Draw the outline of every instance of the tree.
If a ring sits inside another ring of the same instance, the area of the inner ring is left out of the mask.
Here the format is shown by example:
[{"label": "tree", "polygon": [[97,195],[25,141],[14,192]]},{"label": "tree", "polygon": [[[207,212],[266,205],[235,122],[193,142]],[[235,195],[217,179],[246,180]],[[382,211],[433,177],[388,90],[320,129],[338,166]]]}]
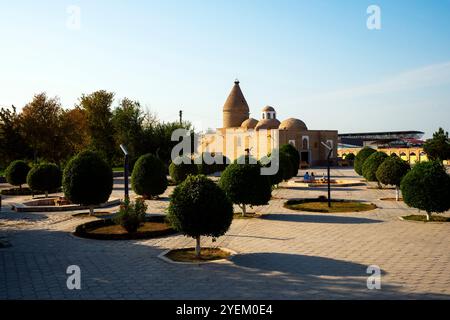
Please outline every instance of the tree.
[{"label": "tree", "polygon": [[396,187],[396,200],[399,201],[399,190],[401,182],[403,178],[410,170],[410,166],[407,162],[396,156],[391,156],[384,161],[378,168],[376,172],[376,176],[377,180],[383,184],[388,185],[392,185]]},{"label": "tree", "polygon": [[90,147],[97,152],[106,160],[111,163],[117,148],[114,138],[114,127],[112,121],[112,115],[111,108],[114,98],[114,93],[103,90],[99,90],[88,95],[83,95],[80,99],[79,105],[86,113],[87,125],[90,138]]},{"label": "tree", "polygon": [[450,159],[450,141],[449,137],[448,132],[444,132],[443,128],[439,128],[439,130],[433,134],[433,138],[426,141],[423,148],[425,152],[430,160],[438,160],[442,161]]},{"label": "tree", "polygon": [[21,128],[24,138],[31,147],[34,153],[34,160],[36,161],[38,157],[50,161],[59,162],[61,154],[60,151],[62,146],[65,146],[63,142],[64,138],[61,133],[60,126],[60,122],[63,111],[58,97],[48,98],[45,93],[41,93],[34,96],[33,100],[24,107],[20,116],[21,122]]},{"label": "tree", "polygon": [[206,176],[200,175],[196,176],[190,176],[182,183],[176,187],[172,195],[168,211],[168,218],[174,229],[196,239],[196,256],[200,257],[201,252],[200,237],[203,236],[219,237],[227,232],[231,224],[233,217],[233,209],[232,204],[224,193],[213,181],[209,180]]},{"label": "tree", "polygon": [[67,159],[80,152],[87,149],[90,144],[90,139],[87,122],[87,118],[86,111],[78,107],[68,110],[64,110],[61,116],[60,121],[61,136],[63,136],[62,143],[59,147],[64,154],[63,159]]},{"label": "tree", "polygon": [[114,127],[114,132],[115,144],[118,146],[122,144],[126,145],[132,162],[144,153],[145,146],[144,145],[144,124],[146,117],[142,110],[139,102],[125,98],[120,101],[119,107],[114,110],[112,116],[112,123]]},{"label": "tree", "polygon": [[270,176],[261,175],[261,164],[241,164],[233,163],[227,167],[220,178],[219,185],[225,192],[231,201],[239,206],[242,210],[242,215],[245,216],[246,212],[246,205],[266,205],[271,198],[271,192],[272,190]]},{"label": "tree", "polygon": [[22,135],[20,116],[16,111],[16,109],[13,105],[11,108],[1,108],[0,111],[0,168],[5,168],[10,163],[16,159],[29,159],[32,155],[32,151]]},{"label": "tree", "polygon": [[61,186],[62,180],[62,172],[56,164],[45,163],[43,164],[35,165],[29,172],[27,176],[27,183],[32,191],[36,191],[45,192],[45,196],[48,197],[48,193],[56,190]]},{"label": "tree", "polygon": [[298,170],[300,166],[300,155],[298,151],[293,145],[289,144],[286,144],[281,146],[279,152],[281,153],[285,153],[291,156],[291,158],[293,169],[295,172],[296,173],[292,176],[297,176]]},{"label": "tree", "polygon": [[19,186],[20,190],[22,188],[22,184],[26,183],[26,179],[29,171],[30,171],[30,168],[26,162],[22,160],[17,160],[15,161],[14,161],[7,167],[5,171],[5,175],[6,181],[10,184],[14,186]]},{"label": "tree", "polygon": [[175,161],[170,164],[169,168],[169,172],[172,179],[176,184],[178,184],[182,182],[190,175],[195,175],[198,173],[198,169],[191,159],[187,159],[179,164],[177,164],[174,162],[182,161],[185,157],[174,160]]},{"label": "tree", "polygon": [[362,170],[364,178],[368,181],[374,182],[378,182],[379,187],[381,187],[380,183],[376,177],[376,173],[380,165],[385,161],[388,156],[386,153],[382,152],[375,152],[367,158],[363,165]]},{"label": "tree", "polygon": [[377,151],[369,147],[365,147],[359,151],[355,158],[354,165],[354,169],[358,175],[363,175],[363,170],[362,170],[364,163],[368,157],[369,157],[374,153]]},{"label": "tree", "polygon": [[67,199],[74,203],[82,205],[89,206],[91,216],[94,212],[94,206],[107,202],[111,194],[113,187],[113,175],[111,167],[105,161],[101,156],[94,152],[90,151],[84,151],[71,159],[66,166],[63,173],[63,190]]},{"label": "tree", "polygon": [[168,184],[165,167],[161,160],[151,154],[147,154],[140,157],[136,163],[133,170],[131,179],[132,183],[132,187],[136,194],[141,195],[149,199],[163,194],[167,188]]},{"label": "tree", "polygon": [[[294,161],[291,155],[284,152],[278,152],[279,157],[278,170],[276,174],[269,176],[272,185],[277,185],[283,181],[287,181],[296,175],[298,171],[293,166]],[[272,156],[270,153],[268,156],[261,159],[261,162],[264,166],[269,167],[271,166]]]},{"label": "tree", "polygon": [[350,153],[346,155],[345,160],[352,161],[354,161],[356,157],[353,153]]},{"label": "tree", "polygon": [[442,213],[448,211],[450,208],[450,177],[447,173],[443,165],[438,161],[430,161],[416,164],[410,172],[406,174],[401,183],[401,189],[403,196],[404,202],[410,207],[425,211],[427,215],[427,220],[430,221],[432,213]]}]

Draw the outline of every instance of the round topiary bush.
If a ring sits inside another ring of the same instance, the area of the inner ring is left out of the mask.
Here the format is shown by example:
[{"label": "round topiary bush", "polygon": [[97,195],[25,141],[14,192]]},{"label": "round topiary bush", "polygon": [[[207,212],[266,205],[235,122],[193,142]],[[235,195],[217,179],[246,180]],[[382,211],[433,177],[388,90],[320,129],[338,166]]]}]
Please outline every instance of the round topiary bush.
[{"label": "round topiary bush", "polygon": [[261,175],[261,164],[237,164],[235,163],[228,166],[226,170],[223,172],[218,185],[223,189],[231,201],[241,207],[243,216],[246,216],[246,205],[266,205],[271,198],[272,185],[269,176]]},{"label": "round topiary bush", "polygon": [[[214,154],[203,153],[200,157],[200,159],[196,159],[197,166],[197,173],[200,174],[207,175],[215,173],[217,170],[217,166],[215,162],[214,155]],[[197,161],[200,162],[202,163],[198,164]]]},{"label": "round topiary bush", "polygon": [[218,237],[226,233],[230,226],[233,218],[233,209],[232,204],[222,190],[212,181],[205,176],[199,175],[197,176],[189,176],[186,180],[176,187],[172,195],[168,211],[168,219],[174,229],[196,239],[196,255],[200,257],[200,237],[205,236]]},{"label": "round topiary bush", "polygon": [[380,183],[376,177],[376,173],[379,167],[388,157],[387,153],[381,152],[376,152],[374,153],[368,157],[364,163],[362,171],[363,173],[364,178],[368,181],[373,182],[378,182],[379,186],[381,187]]},{"label": "round topiary bush", "polygon": [[[179,159],[173,161],[170,165],[169,168],[169,172],[170,176],[175,183],[179,184],[185,180],[189,175],[195,175],[198,173],[198,169],[193,160],[189,159],[182,161],[185,158],[177,158]],[[178,162],[179,160],[179,164],[175,164]]]},{"label": "round topiary bush", "polygon": [[432,213],[442,213],[448,211],[450,208],[450,177],[447,173],[443,165],[438,161],[432,161],[428,162],[423,162],[414,166],[412,170],[407,173],[401,182],[401,189],[404,201],[409,206],[426,212],[428,222],[431,218]]},{"label": "round topiary bush", "polygon": [[55,191],[61,186],[62,182],[62,172],[56,164],[45,163],[47,164],[40,164],[33,167],[29,172],[27,176],[27,183],[31,190],[39,192],[45,192],[46,198],[49,192]]},{"label": "round topiary bush", "polygon": [[280,147],[280,153],[285,153],[291,156],[292,165],[293,169],[295,172],[294,176],[297,176],[298,170],[300,166],[300,161],[301,161],[299,152],[298,151],[293,145],[289,144],[285,144]]},{"label": "round topiary bush", "polygon": [[365,147],[359,151],[355,158],[354,163],[354,169],[358,175],[363,175],[363,167],[364,163],[368,157],[369,157],[374,153],[377,151],[369,147]]},{"label": "round topiary bush", "polygon": [[376,172],[376,177],[379,182],[386,185],[392,185],[396,187],[396,200],[399,201],[399,190],[401,182],[404,176],[408,173],[410,169],[410,165],[405,161],[396,156],[391,156],[384,161],[378,168]]},{"label": "round topiary bush", "polygon": [[345,156],[345,160],[352,161],[354,161],[356,157],[353,153],[350,153]]},{"label": "round topiary bush", "polygon": [[113,187],[113,173],[111,168],[97,153],[90,151],[84,151],[71,159],[66,166],[63,173],[63,190],[66,198],[73,203],[79,204],[90,207],[90,214],[92,215],[94,211],[94,206],[107,202],[111,194]]},{"label": "round topiary bush", "polygon": [[[279,152],[278,165],[278,170],[276,174],[269,176],[272,185],[277,185],[283,181],[287,181],[296,175],[296,173],[292,163],[294,163],[290,155],[284,152]],[[261,163],[266,167],[270,167],[271,165],[272,157],[270,153],[269,155],[261,159]]]},{"label": "round topiary bush", "polygon": [[163,194],[167,188],[168,184],[165,167],[163,162],[155,156],[151,154],[147,154],[140,157],[135,164],[131,177],[132,187],[135,193],[149,199]]},{"label": "round topiary bush", "polygon": [[17,160],[15,161],[14,161],[6,168],[5,173],[5,178],[8,183],[14,186],[19,186],[20,190],[22,187],[22,185],[26,183],[27,176],[30,170],[29,166],[25,161],[21,160]]}]

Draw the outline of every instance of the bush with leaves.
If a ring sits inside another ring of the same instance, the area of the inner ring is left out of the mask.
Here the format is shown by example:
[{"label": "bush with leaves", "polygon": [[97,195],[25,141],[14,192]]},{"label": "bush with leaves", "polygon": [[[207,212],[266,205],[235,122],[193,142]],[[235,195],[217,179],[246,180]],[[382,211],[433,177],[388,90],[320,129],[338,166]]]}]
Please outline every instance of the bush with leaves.
[{"label": "bush with leaves", "polygon": [[446,172],[445,167],[438,161],[431,161],[416,164],[410,172],[406,174],[401,183],[401,189],[403,196],[404,202],[409,206],[426,212],[428,222],[431,218],[432,213],[444,213],[450,209],[450,177]]},{"label": "bush with leaves", "polygon": [[30,189],[36,192],[45,192],[46,198],[49,192],[54,192],[61,186],[62,182],[62,173],[57,164],[45,163],[34,166],[29,172],[27,176],[27,184],[29,185]]},{"label": "bush with leaves", "polygon": [[433,138],[426,141],[423,147],[424,151],[427,155],[430,160],[438,160],[442,161],[446,160],[450,160],[450,141],[448,132],[445,132],[443,128],[439,128],[439,130],[433,134]]},{"label": "bush with leaves", "polygon": [[89,206],[91,216],[94,212],[94,206],[107,202],[111,194],[113,187],[113,175],[111,167],[97,153],[90,151],[84,151],[71,159],[66,166],[63,173],[63,190],[66,198],[73,203]]},{"label": "bush with leaves", "polygon": [[20,190],[22,187],[22,185],[26,183],[27,176],[30,170],[29,166],[25,161],[21,160],[18,160],[14,161],[7,167],[5,171],[5,175],[6,181],[10,184],[14,186],[19,186]]},{"label": "bush with leaves", "polygon": [[198,258],[201,252],[200,239],[201,236],[210,236],[216,238],[226,233],[230,226],[233,218],[233,208],[231,203],[224,192],[214,182],[202,174],[197,176],[189,176],[186,180],[176,187],[172,195],[168,211],[168,219],[174,229],[196,239],[196,254]]},{"label": "bush with leaves", "polygon": [[[217,172],[217,167],[216,162],[214,158],[214,154],[206,153],[202,153],[202,154],[197,160],[196,158],[197,168],[197,173],[199,174],[208,175]],[[197,162],[201,162],[202,163],[197,163]]]},{"label": "bush with leaves", "polygon": [[246,212],[246,205],[254,206],[255,205],[266,205],[271,198],[272,185],[269,176],[261,175],[261,164],[241,164],[233,163],[227,167],[227,168],[222,174],[218,185],[223,189],[232,202],[239,205],[242,210],[242,215],[245,216]]},{"label": "bush with leaves", "polygon": [[300,167],[300,161],[301,161],[299,152],[298,151],[293,145],[289,144],[285,144],[280,147],[280,153],[285,153],[291,156],[291,160],[293,169],[295,172],[294,176],[297,176],[299,167]]},{"label": "bush with leaves", "polygon": [[369,157],[374,153],[377,151],[372,148],[368,147],[365,147],[359,151],[355,158],[354,163],[354,169],[358,175],[363,175],[363,167],[364,163],[367,159]]},{"label": "bush with leaves", "polygon": [[170,176],[175,183],[178,184],[182,182],[190,175],[195,175],[198,173],[198,169],[196,165],[192,159],[190,158],[185,157],[181,157],[176,159],[170,164],[169,168],[169,172]]},{"label": "bush with leaves", "polygon": [[381,152],[376,152],[369,156],[364,163],[363,168],[363,175],[366,180],[372,182],[378,182],[379,187],[381,187],[380,183],[376,177],[376,173],[379,167],[388,157],[387,153]]},{"label": "bush with leaves", "polygon": [[345,156],[345,160],[352,161],[354,161],[356,157],[355,154],[351,153],[350,153]]},{"label": "bush with leaves", "polygon": [[[283,181],[287,181],[296,175],[296,172],[293,166],[293,161],[290,155],[284,152],[279,152],[278,163],[278,169],[276,174],[268,176],[272,185],[277,185]],[[262,165],[266,167],[270,167],[272,160],[272,154],[269,155],[261,159]]]},{"label": "bush with leaves", "polygon": [[401,182],[403,178],[410,170],[410,166],[407,162],[396,156],[391,156],[384,161],[378,168],[376,172],[376,177],[379,182],[386,185],[391,185],[396,187],[396,200],[399,201],[399,190]]},{"label": "bush with leaves", "polygon": [[120,207],[119,212],[117,212],[113,218],[114,223],[121,226],[129,233],[135,233],[141,225],[145,222],[147,206],[143,199],[139,199],[134,202],[130,202],[130,199],[126,199]]},{"label": "bush with leaves", "polygon": [[131,178],[132,183],[132,187],[136,194],[143,196],[148,199],[158,196],[164,193],[167,188],[168,184],[165,167],[162,161],[152,154],[147,154],[140,157],[134,166]]}]

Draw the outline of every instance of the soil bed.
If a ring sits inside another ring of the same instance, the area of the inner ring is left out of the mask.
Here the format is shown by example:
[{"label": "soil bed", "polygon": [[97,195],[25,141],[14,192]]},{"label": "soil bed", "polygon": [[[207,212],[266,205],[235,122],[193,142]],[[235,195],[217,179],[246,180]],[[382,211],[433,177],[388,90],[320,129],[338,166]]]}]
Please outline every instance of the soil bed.
[{"label": "soil bed", "polygon": [[219,248],[201,248],[201,255],[198,259],[195,254],[195,248],[188,248],[186,249],[178,249],[172,250],[165,255],[169,259],[176,262],[189,262],[193,263],[198,262],[208,262],[220,260],[227,259],[231,256],[231,253],[226,251]]}]

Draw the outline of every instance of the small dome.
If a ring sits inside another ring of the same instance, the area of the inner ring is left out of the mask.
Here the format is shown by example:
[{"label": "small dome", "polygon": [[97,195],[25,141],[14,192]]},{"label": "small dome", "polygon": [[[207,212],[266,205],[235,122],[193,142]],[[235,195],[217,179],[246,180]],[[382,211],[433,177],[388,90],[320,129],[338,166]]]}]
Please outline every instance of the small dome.
[{"label": "small dome", "polygon": [[285,120],[280,124],[279,128],[280,130],[299,131],[307,131],[308,129],[305,123],[302,121],[298,119],[291,118],[286,120]]},{"label": "small dome", "polygon": [[263,108],[262,111],[263,112],[275,112],[275,109],[274,108],[270,106],[267,106]]},{"label": "small dome", "polygon": [[272,129],[278,129],[280,125],[280,124],[279,120],[275,119],[264,119],[260,120],[255,128],[256,130],[265,129],[267,130]]},{"label": "small dome", "polygon": [[253,129],[257,126],[258,122],[257,120],[253,118],[250,118],[246,120],[241,124],[241,128],[246,129]]}]

